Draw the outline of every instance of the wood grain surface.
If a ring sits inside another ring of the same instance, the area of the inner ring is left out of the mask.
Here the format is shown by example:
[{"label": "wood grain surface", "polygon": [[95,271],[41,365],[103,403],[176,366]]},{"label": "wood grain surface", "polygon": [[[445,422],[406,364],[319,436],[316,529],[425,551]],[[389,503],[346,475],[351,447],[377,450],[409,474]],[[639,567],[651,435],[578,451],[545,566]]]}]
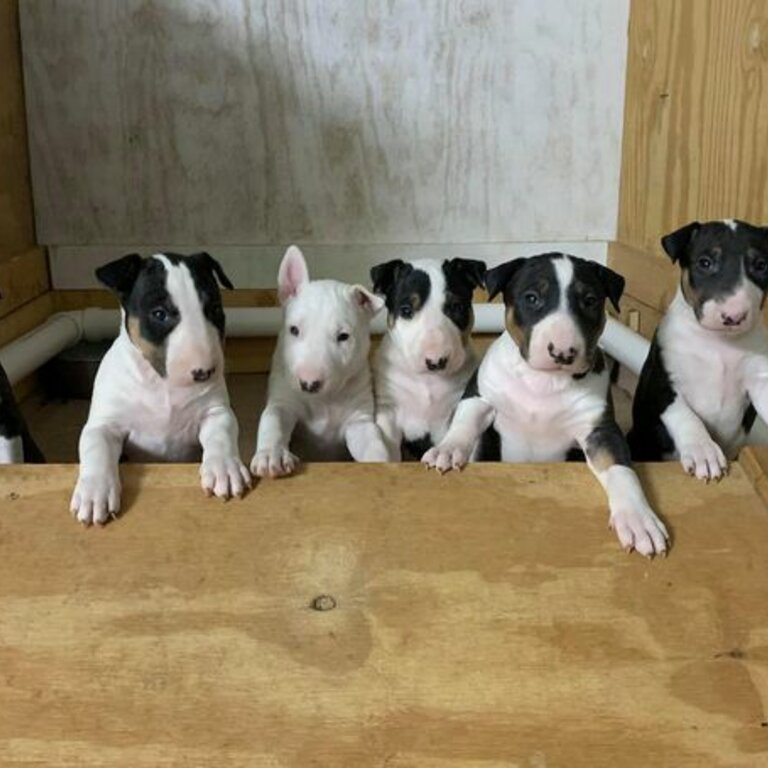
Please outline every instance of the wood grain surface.
[{"label": "wood grain surface", "polygon": [[[604,495],[583,465],[480,465],[440,478],[415,465],[328,465],[311,465],[293,479],[261,483],[243,502],[218,503],[199,494],[195,466],[124,466],[125,515],[104,529],[81,529],[65,511],[76,469],[70,466],[0,468],[0,764],[7,766],[205,766],[460,768],[618,766],[761,766],[768,762],[768,513],[739,465],[721,485],[698,485],[672,464],[641,467],[648,494],[675,534],[670,557],[652,562],[622,553],[607,528]],[[334,609],[319,612],[311,607],[317,597]]]},{"label": "wood grain surface", "polygon": [[633,0],[631,5],[618,240],[661,255],[659,237],[693,219],[741,218],[758,223],[768,223],[768,85],[768,2],[761,0]]},{"label": "wood grain surface", "polygon": [[75,245],[157,243],[235,244],[318,243],[453,243],[610,239],[617,215],[628,0],[446,0],[363,3],[356,0],[269,0],[262,3],[170,0],[25,0],[21,6],[30,136],[38,233],[41,243]]},{"label": "wood grain surface", "polygon": [[18,0],[0,0],[0,262],[12,255],[33,246],[35,242],[27,138],[19,33]]}]

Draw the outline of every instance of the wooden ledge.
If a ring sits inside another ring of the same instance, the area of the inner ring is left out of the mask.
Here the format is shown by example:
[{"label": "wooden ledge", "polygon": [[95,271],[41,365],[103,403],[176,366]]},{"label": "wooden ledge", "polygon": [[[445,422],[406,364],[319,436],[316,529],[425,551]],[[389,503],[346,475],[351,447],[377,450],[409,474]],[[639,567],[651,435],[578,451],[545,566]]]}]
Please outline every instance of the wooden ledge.
[{"label": "wooden ledge", "polygon": [[477,465],[441,478],[417,465],[311,465],[295,478],[261,483],[245,500],[224,503],[202,497],[195,466],[124,466],[126,514],[104,529],[81,529],[65,511],[77,469],[73,466],[0,467],[0,763],[146,767],[177,765],[475,768],[481,766],[756,766],[768,757],[765,692],[768,688],[768,516],[744,468],[737,463],[727,481],[707,487],[683,475],[675,463],[639,467],[650,496],[675,533],[672,555],[656,562],[622,553],[607,526],[603,493],[584,465]]}]

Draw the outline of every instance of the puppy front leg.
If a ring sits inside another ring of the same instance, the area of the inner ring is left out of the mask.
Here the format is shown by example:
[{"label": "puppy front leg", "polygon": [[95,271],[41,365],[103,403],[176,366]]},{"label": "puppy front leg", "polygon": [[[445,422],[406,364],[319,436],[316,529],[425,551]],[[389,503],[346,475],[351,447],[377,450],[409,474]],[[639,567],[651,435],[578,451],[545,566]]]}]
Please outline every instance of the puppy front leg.
[{"label": "puppy front leg", "polygon": [[606,419],[590,432],[584,440],[579,441],[590,468],[607,493],[610,512],[610,523],[624,549],[629,552],[633,549],[648,557],[666,553],[668,537],[666,527],[653,511],[647,501],[637,476],[631,466],[629,449],[624,436],[613,419]]},{"label": "puppy front leg", "polygon": [[491,425],[494,415],[493,407],[480,397],[470,397],[460,401],[452,418],[449,429],[439,444],[429,449],[420,460],[430,468],[437,469],[441,474],[453,469],[460,469],[468,462],[475,445],[481,434]]},{"label": "puppy front leg", "polygon": [[257,436],[257,447],[250,466],[252,473],[259,477],[277,477],[291,474],[300,460],[289,450],[291,436],[297,421],[297,415],[292,411],[282,406],[268,403],[260,419]]},{"label": "puppy front leg", "polygon": [[124,433],[106,424],[94,425],[86,424],[80,436],[79,445],[80,466],[78,479],[70,503],[70,510],[77,520],[85,525],[106,523],[110,516],[115,517],[120,510],[121,485],[119,476],[118,465],[125,437]]},{"label": "puppy front leg", "polygon": [[250,474],[240,459],[238,445],[238,424],[234,414],[228,405],[218,404],[207,411],[201,422],[198,438],[203,450],[200,472],[201,486],[207,496],[213,495],[225,499],[231,496],[242,497],[251,484]]},{"label": "puppy front leg", "polygon": [[681,394],[677,393],[675,399],[660,416],[662,422],[671,436],[683,467],[688,474],[707,481],[719,479],[728,472],[728,462],[720,447],[711,437],[705,425],[699,417],[690,407]]},{"label": "puppy front leg", "polygon": [[403,435],[402,431],[398,426],[395,411],[391,408],[377,409],[376,418],[376,424],[380,431],[388,452],[388,460],[394,462],[400,462],[402,459],[402,451],[401,446]]},{"label": "puppy front leg", "polygon": [[346,426],[344,434],[346,445],[355,462],[386,462],[389,458],[389,450],[382,437],[379,427],[370,419],[357,419]]}]

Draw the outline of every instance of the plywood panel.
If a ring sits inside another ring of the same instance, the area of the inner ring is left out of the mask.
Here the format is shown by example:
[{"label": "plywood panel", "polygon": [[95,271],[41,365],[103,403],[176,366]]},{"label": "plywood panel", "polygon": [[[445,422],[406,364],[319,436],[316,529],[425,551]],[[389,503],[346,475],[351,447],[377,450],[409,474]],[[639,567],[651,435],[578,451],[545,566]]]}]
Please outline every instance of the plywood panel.
[{"label": "plywood panel", "polygon": [[[155,766],[203,765],[354,768],[643,767],[759,766],[768,761],[768,656],[768,562],[762,544],[768,537],[768,515],[739,466],[722,485],[700,486],[672,463],[643,469],[652,498],[673,528],[677,542],[668,559],[652,562],[622,553],[607,530],[603,494],[584,466],[475,466],[441,479],[417,466],[312,465],[294,479],[262,483],[244,502],[223,504],[199,494],[196,467],[124,467],[126,515],[104,530],[82,530],[65,512],[75,467],[0,468],[0,669],[0,760],[4,765]],[[335,609],[319,612],[309,606],[321,595],[333,597]]]},{"label": "plywood panel", "polygon": [[41,249],[35,248],[28,251],[9,256],[5,259],[0,259],[0,317],[4,317],[21,306],[49,290],[48,264],[45,255]]},{"label": "plywood panel", "polygon": [[27,145],[18,22],[18,0],[0,0],[0,261],[10,255],[30,248],[35,243],[27,150]]},{"label": "plywood panel", "polygon": [[689,221],[733,217],[768,224],[768,1],[755,0],[632,0],[631,9],[618,240],[660,255],[659,237]]},{"label": "plywood panel", "polygon": [[22,15],[33,171],[39,237],[44,244],[122,244],[154,242],[211,244],[334,243],[447,243],[611,239],[616,220],[628,0],[493,0],[363,3],[353,0],[189,3],[181,0],[25,0]]}]

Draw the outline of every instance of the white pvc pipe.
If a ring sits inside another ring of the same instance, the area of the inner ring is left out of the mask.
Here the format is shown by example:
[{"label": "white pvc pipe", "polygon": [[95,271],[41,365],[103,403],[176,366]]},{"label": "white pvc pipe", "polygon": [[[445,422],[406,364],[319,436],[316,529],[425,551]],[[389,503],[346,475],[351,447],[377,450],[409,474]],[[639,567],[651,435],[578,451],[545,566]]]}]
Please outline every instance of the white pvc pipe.
[{"label": "white pvc pipe", "polygon": [[5,370],[11,383],[15,383],[29,375],[58,354],[79,341],[82,336],[82,327],[70,313],[60,313],[51,316],[41,325],[0,349],[0,363]]},{"label": "white pvc pipe", "polygon": [[[120,328],[120,312],[116,310],[89,308],[83,310],[54,314],[44,323],[0,350],[0,360],[12,384],[28,375],[64,350],[80,341],[101,341],[115,338]],[[607,353],[638,375],[649,350],[649,342],[614,319],[609,317],[600,344]],[[272,308],[227,308],[227,335],[231,337],[274,337],[279,332],[282,322],[282,309]],[[498,333],[504,329],[504,306],[500,304],[479,304],[474,306],[475,320],[474,331],[481,334]],[[372,333],[383,333],[386,329],[386,317],[382,313],[373,320]]]}]

